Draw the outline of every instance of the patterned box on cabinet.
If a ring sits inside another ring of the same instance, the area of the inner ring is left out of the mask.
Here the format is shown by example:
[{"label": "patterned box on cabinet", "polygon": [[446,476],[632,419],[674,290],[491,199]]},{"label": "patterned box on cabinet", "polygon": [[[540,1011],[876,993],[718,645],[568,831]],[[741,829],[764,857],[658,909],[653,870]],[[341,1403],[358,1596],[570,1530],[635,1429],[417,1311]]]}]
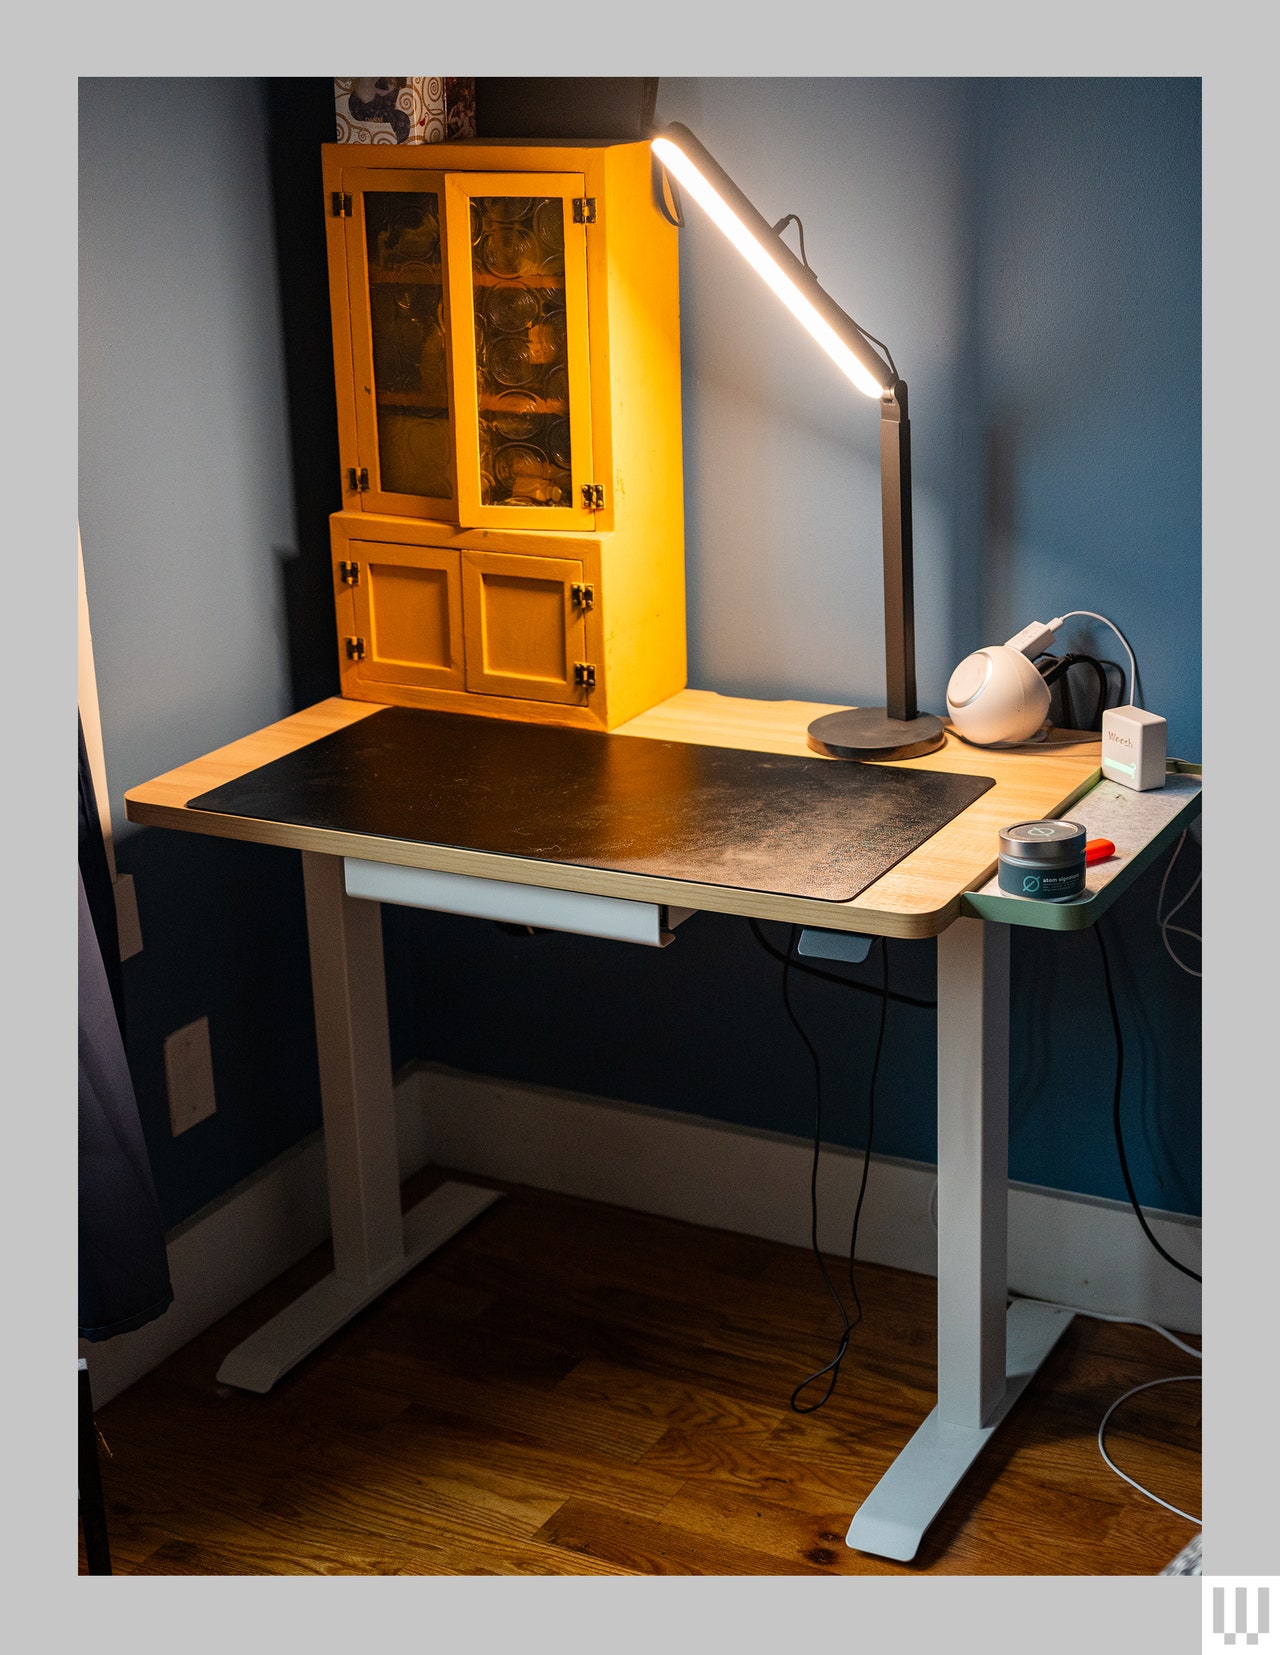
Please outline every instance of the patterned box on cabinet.
[{"label": "patterned box on cabinet", "polygon": [[655,197],[651,154],[646,143],[496,141],[399,149],[324,145],[324,176],[344,509],[333,518],[333,550],[344,695],[609,729],[682,688],[686,679],[676,230]]},{"label": "patterned box on cabinet", "polygon": [[474,77],[349,77],[334,79],[337,142],[347,144],[393,144],[438,142],[475,136]]}]

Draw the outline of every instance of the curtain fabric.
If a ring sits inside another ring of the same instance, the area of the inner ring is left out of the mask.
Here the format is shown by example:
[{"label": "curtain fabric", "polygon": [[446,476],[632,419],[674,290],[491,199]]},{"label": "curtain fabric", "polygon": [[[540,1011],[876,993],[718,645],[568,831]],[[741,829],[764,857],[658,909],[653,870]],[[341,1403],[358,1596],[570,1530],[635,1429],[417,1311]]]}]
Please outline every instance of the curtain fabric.
[{"label": "curtain fabric", "polygon": [[123,992],[111,883],[82,732],[79,738],[80,774],[78,969],[79,1021],[79,1336],[97,1342],[136,1328],[160,1315],[173,1300],[162,1224],[123,1041]]}]

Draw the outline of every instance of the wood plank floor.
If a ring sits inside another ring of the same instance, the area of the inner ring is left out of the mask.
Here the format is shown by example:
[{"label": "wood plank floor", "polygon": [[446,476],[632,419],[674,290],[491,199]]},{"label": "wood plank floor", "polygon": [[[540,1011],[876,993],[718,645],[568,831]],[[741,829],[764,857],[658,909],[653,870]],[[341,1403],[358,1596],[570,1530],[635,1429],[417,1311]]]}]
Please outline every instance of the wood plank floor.
[{"label": "wood plank floor", "polygon": [[[852,1513],[933,1404],[935,1281],[869,1264],[856,1272],[865,1313],[831,1400],[807,1416],[788,1407],[794,1385],[833,1355],[839,1321],[807,1251],[510,1185],[506,1196],[261,1397],[217,1385],[214,1374],[226,1351],[330,1267],[323,1248],[98,1411],[113,1572],[123,1575],[759,1575],[904,1574],[1157,1575],[1196,1529],[1139,1494],[1103,1464],[1095,1437],[1105,1409],[1132,1386],[1199,1367],[1152,1330],[1077,1318],[906,1566],[862,1555],[843,1543]],[[1200,1386],[1169,1383],[1130,1399],[1110,1420],[1107,1449],[1120,1468],[1186,1512],[1199,1512]],[[412,1202],[447,1174],[429,1171],[405,1186]]]}]

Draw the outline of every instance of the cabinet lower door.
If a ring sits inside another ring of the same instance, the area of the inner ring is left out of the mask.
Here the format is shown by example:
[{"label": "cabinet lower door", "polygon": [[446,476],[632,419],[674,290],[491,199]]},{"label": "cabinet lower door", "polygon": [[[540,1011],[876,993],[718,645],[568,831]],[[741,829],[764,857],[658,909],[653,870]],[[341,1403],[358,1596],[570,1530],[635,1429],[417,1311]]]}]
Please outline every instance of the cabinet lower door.
[{"label": "cabinet lower door", "polygon": [[354,604],[356,636],[348,645],[348,656],[356,661],[356,676],[363,685],[380,683],[463,689],[464,685],[464,644],[459,552],[450,549],[352,540],[349,551],[355,564],[355,582],[350,588]]},{"label": "cabinet lower door", "polygon": [[473,692],[560,703],[587,704],[595,674],[585,659],[586,636],[582,564],[573,560],[466,551],[462,553],[463,610],[466,647],[466,688]]}]

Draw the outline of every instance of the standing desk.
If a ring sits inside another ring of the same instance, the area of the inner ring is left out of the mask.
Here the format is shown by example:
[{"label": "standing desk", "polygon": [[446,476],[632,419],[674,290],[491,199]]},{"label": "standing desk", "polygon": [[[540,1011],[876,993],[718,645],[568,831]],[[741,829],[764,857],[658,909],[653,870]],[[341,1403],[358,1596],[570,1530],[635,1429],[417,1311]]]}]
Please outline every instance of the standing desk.
[{"label": "standing desk", "polygon": [[[1091,923],[1199,812],[1199,778],[1179,774],[1157,793],[1136,794],[1099,779],[1099,742],[1061,739],[1010,751],[975,749],[949,733],[943,749],[895,766],[990,778],[994,785],[852,899],[839,902],[465,848],[294,820],[254,818],[191,806],[190,801],[383,710],[376,704],[333,697],[127,792],[126,815],[132,822],[292,848],[302,853],[335,1269],[228,1354],[217,1375],[224,1383],[261,1393],[405,1273],[499,1198],[500,1192],[445,1182],[405,1215],[401,1213],[380,913],[383,899],[576,931],[661,942],[683,914],[703,910],[785,922],[826,932],[937,941],[938,1279],[938,1403],[854,1514],[848,1545],[901,1562],[913,1558],[923,1534],[1072,1319],[1068,1311],[1023,1300],[1009,1305],[1007,1290],[1007,1158],[1010,923],[1072,930]],[[686,689],[616,730],[608,740],[656,740],[812,758],[804,732],[826,704],[746,700]],[[1085,896],[1064,906],[1005,896],[995,884],[998,829],[1011,823],[1068,813],[1117,844],[1115,861],[1090,869]]]}]

